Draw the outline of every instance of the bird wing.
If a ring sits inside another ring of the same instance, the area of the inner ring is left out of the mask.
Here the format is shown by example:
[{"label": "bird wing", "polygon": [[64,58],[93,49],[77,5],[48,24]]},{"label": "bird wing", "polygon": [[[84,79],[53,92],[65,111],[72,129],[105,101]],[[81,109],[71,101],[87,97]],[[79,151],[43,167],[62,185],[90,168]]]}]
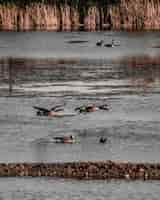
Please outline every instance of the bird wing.
[{"label": "bird wing", "polygon": [[76,106],[75,111],[84,112],[86,111],[86,107],[84,106],[79,106],[81,107],[77,107]]},{"label": "bird wing", "polygon": [[77,107],[74,109],[75,111],[80,110],[80,107]]},{"label": "bird wing", "polygon": [[36,106],[33,106],[33,108],[38,110],[41,111],[45,112],[49,112],[49,110],[48,109]]},{"label": "bird wing", "polygon": [[[56,111],[61,107],[64,105],[57,105],[53,107],[52,106],[51,110]],[[60,109],[63,110],[63,108]]]},{"label": "bird wing", "polygon": [[64,109],[62,108],[58,108],[54,110],[55,112],[64,111]]},{"label": "bird wing", "polygon": [[99,106],[98,105],[99,109],[105,110],[109,110],[109,106],[106,104],[104,104]]}]

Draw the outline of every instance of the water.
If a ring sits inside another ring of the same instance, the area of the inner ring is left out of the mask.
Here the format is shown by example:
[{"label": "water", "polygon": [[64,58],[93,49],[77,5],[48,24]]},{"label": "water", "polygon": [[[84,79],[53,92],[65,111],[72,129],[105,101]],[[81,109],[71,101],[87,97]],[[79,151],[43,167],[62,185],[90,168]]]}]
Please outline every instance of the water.
[{"label": "water", "polygon": [[[159,49],[151,47],[159,45],[160,41],[160,32],[154,32],[153,33],[147,32],[138,32],[134,33],[122,32],[109,32],[92,32],[94,33],[86,32],[74,32],[70,33],[56,32],[0,32],[0,51],[1,57],[11,56],[16,57],[20,57],[53,58],[79,58],[104,59],[113,57],[115,58],[123,56],[130,55],[148,54],[153,56],[159,54]],[[97,48],[96,43],[99,39],[103,39],[105,43],[110,43],[112,39],[114,39],[119,42],[120,42],[121,46],[116,48]],[[70,44],[69,41],[75,41],[73,40],[88,41],[87,43],[74,44]]]},{"label": "water", "polygon": [[[160,98],[160,67],[160,48],[152,48],[160,42],[160,33],[156,32],[139,33],[115,32],[104,32],[86,33],[82,32],[72,33],[32,32],[0,32],[0,141],[0,162],[54,162],[90,160],[102,160],[148,162],[160,162],[159,154],[160,148],[160,110],[159,106]],[[133,182],[117,181],[108,182],[104,181],[78,181],[58,179],[38,178],[33,179],[29,178],[0,178],[0,195],[1,199],[114,199],[159,199],[159,182],[145,182],[137,181]],[[57,104],[63,104],[66,113],[72,113],[76,116],[67,116],[60,118],[37,117],[33,105],[49,108]],[[94,103],[98,105],[106,103],[109,105],[109,111],[98,111],[94,113],[82,114],[77,114],[73,108],[87,103]],[[51,141],[54,136],[65,135],[74,134],[79,140],[79,144],[56,144]],[[95,43],[99,39],[104,39],[107,44],[113,38],[120,42],[121,46],[112,48],[96,47]],[[100,136],[108,137],[108,142],[101,146],[98,141]],[[89,42],[84,43],[70,44],[69,40],[84,40]]]},{"label": "water", "polygon": [[45,178],[46,179],[38,178],[33,179],[29,178],[22,179],[24,178],[19,179],[15,178],[9,178],[7,179],[1,178],[3,182],[0,182],[1,190],[0,195],[1,199],[14,200],[19,200],[23,199],[30,200],[36,199],[45,200],[43,199],[49,200],[54,199],[59,200],[63,199],[66,200],[70,199],[75,200],[83,200],[81,199],[90,200],[90,199],[97,200],[103,200],[107,199],[114,200],[126,200],[131,199],[131,200],[135,199],[139,200],[144,199],[148,200],[152,199],[157,200],[159,199],[159,186],[160,186],[159,182],[144,182],[136,181],[132,182],[116,181],[84,181],[62,180],[56,180]]}]

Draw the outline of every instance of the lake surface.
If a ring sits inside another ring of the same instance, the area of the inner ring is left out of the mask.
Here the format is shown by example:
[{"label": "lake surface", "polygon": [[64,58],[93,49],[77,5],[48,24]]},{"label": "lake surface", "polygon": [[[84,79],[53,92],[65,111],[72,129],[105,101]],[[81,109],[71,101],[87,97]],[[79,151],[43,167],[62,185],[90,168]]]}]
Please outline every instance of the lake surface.
[{"label": "lake surface", "polygon": [[[160,43],[160,32],[139,32],[135,33],[123,32],[97,32],[93,33],[81,32],[64,33],[42,32],[0,32],[0,39],[0,152],[0,162],[51,162],[101,160],[151,162],[160,162],[160,109],[159,105],[160,99],[160,49],[156,48]],[[59,180],[43,178],[39,179],[30,179],[9,178],[0,180],[0,199],[7,199],[120,199],[159,199],[159,182],[127,182],[115,181],[111,182],[101,181],[83,181]],[[62,118],[38,117],[32,106],[39,106],[50,108],[58,104],[64,105],[65,114],[74,114],[74,116],[66,116]],[[94,113],[79,114],[74,110],[77,106],[94,103],[98,105],[109,104],[109,111],[98,111]],[[79,144],[55,144],[52,139],[54,136],[67,135],[74,134],[79,140]],[[119,47],[109,48],[96,46],[96,41],[102,39],[107,43],[111,42],[112,38],[121,43]],[[99,139],[102,135],[108,138],[107,144],[99,144]],[[80,43],[69,43],[76,40],[85,41]]]},{"label": "lake surface", "polygon": [[[70,33],[58,32],[0,32],[0,54],[2,58],[7,56],[11,57],[25,57],[32,58],[30,57],[43,58],[81,58],[102,59],[115,58],[128,55],[142,55],[147,54],[152,56],[159,55],[159,48],[151,48],[160,45],[160,33],[158,32],[115,32],[109,31],[111,32],[74,32]],[[97,48],[96,41],[103,39],[105,44],[111,43],[112,38],[117,42],[120,42],[120,46],[116,48],[107,48],[105,47],[101,48]],[[83,43],[69,43],[72,41],[86,41]]]},{"label": "lake surface", "polygon": [[50,178],[19,178],[21,179],[15,178],[1,178],[0,185],[1,189],[0,190],[0,199],[15,200],[23,200],[21,199],[30,200],[39,200],[37,199],[44,200],[52,200],[50,199],[61,200],[61,199],[68,200],[70,199],[75,200],[92,200],[90,199],[97,200],[103,200],[107,199],[114,200],[143,200],[141,199],[149,200],[153,199],[154,200],[159,200],[159,191],[160,183],[155,181],[155,182],[148,182],[135,181],[131,182],[121,181],[79,181],[59,179],[55,180]]}]

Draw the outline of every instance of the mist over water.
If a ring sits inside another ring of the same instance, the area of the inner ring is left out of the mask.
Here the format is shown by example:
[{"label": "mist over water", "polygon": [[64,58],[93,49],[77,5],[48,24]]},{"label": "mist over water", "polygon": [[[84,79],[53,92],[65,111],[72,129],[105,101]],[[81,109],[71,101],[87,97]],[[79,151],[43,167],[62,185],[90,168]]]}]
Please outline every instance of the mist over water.
[{"label": "mist over water", "polygon": [[[148,162],[160,162],[159,154],[160,150],[160,110],[159,106],[160,98],[160,48],[153,48],[160,43],[159,32],[138,33],[112,32],[86,33],[82,32],[64,33],[42,32],[0,32],[0,140],[0,162],[51,162],[101,160]],[[103,181],[91,182],[76,182],[70,180],[36,179],[26,179],[13,178],[9,179],[0,179],[0,199],[97,199],[133,199],[158,199],[159,182],[135,182],[131,183],[121,182],[107,182]],[[38,117],[32,106],[39,106],[50,108],[57,104],[62,104],[66,113],[76,114],[73,116],[67,116],[60,118]],[[74,109],[78,106],[93,103],[99,105],[108,103],[110,111],[98,111],[93,113],[83,114],[76,113]],[[51,141],[54,136],[67,135],[71,134],[77,136],[80,142],[76,144],[56,144]],[[113,48],[97,47],[96,43],[98,39],[103,39],[109,44],[113,37],[121,45]],[[108,142],[103,145],[99,144],[100,135],[108,138]],[[69,43],[70,40],[84,40],[89,42],[81,43]],[[34,190],[34,185],[38,185]]]}]

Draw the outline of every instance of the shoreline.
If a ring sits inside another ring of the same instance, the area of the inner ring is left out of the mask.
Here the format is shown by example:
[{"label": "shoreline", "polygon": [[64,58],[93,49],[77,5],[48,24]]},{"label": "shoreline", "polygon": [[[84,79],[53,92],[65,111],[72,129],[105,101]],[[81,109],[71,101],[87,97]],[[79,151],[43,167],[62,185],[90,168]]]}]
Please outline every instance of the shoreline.
[{"label": "shoreline", "polygon": [[108,180],[113,179],[136,180],[160,180],[160,163],[146,163],[134,162],[136,163],[130,162],[115,162],[108,160],[109,161],[81,162],[75,162],[53,163],[28,163],[30,162],[22,163],[0,163],[0,177],[43,177],[41,176],[60,178],[68,178],[82,180]]}]

